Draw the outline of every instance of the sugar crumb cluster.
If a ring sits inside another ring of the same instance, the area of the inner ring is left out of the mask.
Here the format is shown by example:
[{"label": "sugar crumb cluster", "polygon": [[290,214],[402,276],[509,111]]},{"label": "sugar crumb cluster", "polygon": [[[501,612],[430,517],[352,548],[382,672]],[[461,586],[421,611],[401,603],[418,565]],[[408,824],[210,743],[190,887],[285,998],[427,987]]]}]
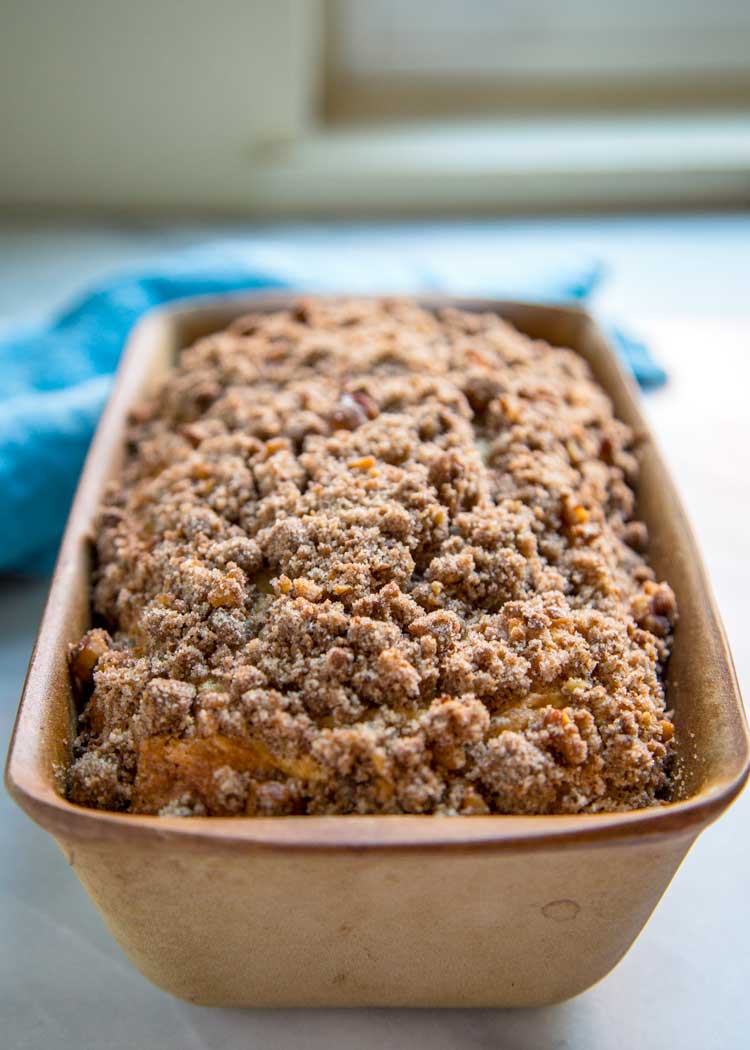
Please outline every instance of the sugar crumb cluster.
[{"label": "sugar crumb cluster", "polygon": [[98,518],[93,601],[96,624],[70,651],[70,665],[82,712],[67,786],[70,799],[85,805],[137,813],[188,815],[577,813],[657,805],[668,791],[674,727],[665,706],[662,675],[677,614],[674,594],[647,563],[648,529],[634,517],[638,461],[635,440],[578,354],[526,338],[494,314],[444,309],[434,314],[406,301],[301,301],[291,310],[251,314],[185,350],[155,396],[137,407],[128,425],[126,466],[109,488]]}]

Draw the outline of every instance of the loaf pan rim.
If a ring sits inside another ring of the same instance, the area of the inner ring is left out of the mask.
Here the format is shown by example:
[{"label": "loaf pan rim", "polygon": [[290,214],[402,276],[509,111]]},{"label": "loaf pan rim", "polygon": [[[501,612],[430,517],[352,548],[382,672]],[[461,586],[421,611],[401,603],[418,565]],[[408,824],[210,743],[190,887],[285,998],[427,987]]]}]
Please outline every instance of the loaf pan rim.
[{"label": "loaf pan rim", "polygon": [[[496,849],[522,851],[626,842],[646,836],[693,837],[721,814],[741,791],[750,773],[750,746],[747,723],[728,644],[702,560],[698,566],[706,601],[706,620],[716,634],[723,655],[722,690],[727,711],[732,710],[742,731],[732,766],[709,787],[689,797],[657,807],[615,813],[534,816],[506,815],[440,817],[433,815],[371,815],[266,817],[160,817],[96,810],[70,802],[57,792],[52,771],[45,779],[32,767],[37,748],[28,737],[27,712],[43,703],[42,691],[49,685],[49,656],[44,653],[45,644],[64,612],[66,578],[71,575],[78,548],[86,538],[79,522],[85,503],[102,489],[102,468],[119,439],[119,428],[111,433],[112,420],[126,407],[124,380],[141,345],[163,324],[177,326],[215,311],[239,314],[246,310],[281,307],[305,298],[337,300],[351,296],[326,293],[263,290],[192,298],[156,307],[143,316],[130,333],[108,402],[98,426],[81,476],[52,579],[49,596],[33,652],[9,750],[5,776],[8,791],[30,817],[59,839],[118,843],[132,836],[160,841],[173,836],[185,847],[242,847],[284,850],[435,850]],[[637,404],[634,384],[589,313],[579,307],[513,300],[429,294],[409,296],[382,294],[356,298],[415,300],[428,308],[447,306],[504,313],[522,310],[553,312],[575,324],[593,325],[613,359],[625,392],[663,464],[658,448]],[[696,554],[699,549],[678,497],[674,506]]]}]

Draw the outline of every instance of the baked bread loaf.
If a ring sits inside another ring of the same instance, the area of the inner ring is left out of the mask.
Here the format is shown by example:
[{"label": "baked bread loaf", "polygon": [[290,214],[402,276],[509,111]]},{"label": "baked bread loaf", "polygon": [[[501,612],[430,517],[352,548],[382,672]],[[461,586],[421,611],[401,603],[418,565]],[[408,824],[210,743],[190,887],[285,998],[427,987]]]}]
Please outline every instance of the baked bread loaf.
[{"label": "baked bread loaf", "polygon": [[637,461],[633,437],[579,355],[524,337],[497,316],[384,301],[300,301],[295,309],[249,315],[184,351],[156,396],[132,414],[123,476],[109,487],[99,518],[93,604],[98,623],[71,651],[71,670],[83,708],[68,781],[71,800],[96,807],[172,815],[406,813],[569,813],[627,809],[657,804],[668,792],[673,731],[660,678],[676,616],[675,597],[644,560],[647,528],[633,518]]}]

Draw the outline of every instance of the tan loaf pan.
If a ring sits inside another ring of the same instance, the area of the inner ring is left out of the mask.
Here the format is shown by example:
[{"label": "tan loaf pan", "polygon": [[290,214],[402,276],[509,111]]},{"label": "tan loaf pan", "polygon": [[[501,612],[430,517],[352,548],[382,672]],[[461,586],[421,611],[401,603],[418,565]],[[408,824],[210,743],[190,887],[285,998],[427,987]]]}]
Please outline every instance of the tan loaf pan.
[{"label": "tan loaf pan", "polygon": [[[292,297],[281,294],[228,299],[153,313],[135,329],[89,455],[72,510],[22,700],[7,769],[8,788],[28,814],[53,835],[131,961],[156,984],[182,998],[206,1004],[245,1006],[529,1006],[562,1000],[586,989],[612,969],[637,936],[696,836],[738,794],[748,774],[748,736],[731,659],[694,541],[660,455],[647,440],[639,496],[641,513],[650,527],[654,568],[676,589],[681,615],[669,668],[668,700],[675,712],[682,776],[678,796],[667,806],[638,812],[586,816],[166,818],[105,813],[75,806],[60,796],[61,771],[68,761],[75,714],[66,665],[66,645],[88,626],[91,525],[105,480],[118,470],[127,409],[164,374],[177,349],[249,309],[284,307]],[[594,322],[581,311],[519,304],[461,300],[466,309],[496,309],[529,335],[574,348],[588,359],[622,419],[647,433],[634,390]]]}]

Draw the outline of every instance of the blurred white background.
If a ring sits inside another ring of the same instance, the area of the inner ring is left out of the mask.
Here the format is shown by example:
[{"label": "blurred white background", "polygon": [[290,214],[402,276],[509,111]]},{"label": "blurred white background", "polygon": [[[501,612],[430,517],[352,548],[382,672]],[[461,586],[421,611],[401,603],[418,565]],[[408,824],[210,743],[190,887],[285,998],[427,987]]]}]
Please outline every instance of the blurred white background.
[{"label": "blurred white background", "polygon": [[573,0],[564,4],[541,0],[375,0],[158,0],[1,0],[0,119],[4,155],[0,171],[0,207],[140,210],[277,216],[509,211],[523,209],[747,204],[750,166],[750,6],[743,0],[722,0],[709,6],[699,0]]}]

